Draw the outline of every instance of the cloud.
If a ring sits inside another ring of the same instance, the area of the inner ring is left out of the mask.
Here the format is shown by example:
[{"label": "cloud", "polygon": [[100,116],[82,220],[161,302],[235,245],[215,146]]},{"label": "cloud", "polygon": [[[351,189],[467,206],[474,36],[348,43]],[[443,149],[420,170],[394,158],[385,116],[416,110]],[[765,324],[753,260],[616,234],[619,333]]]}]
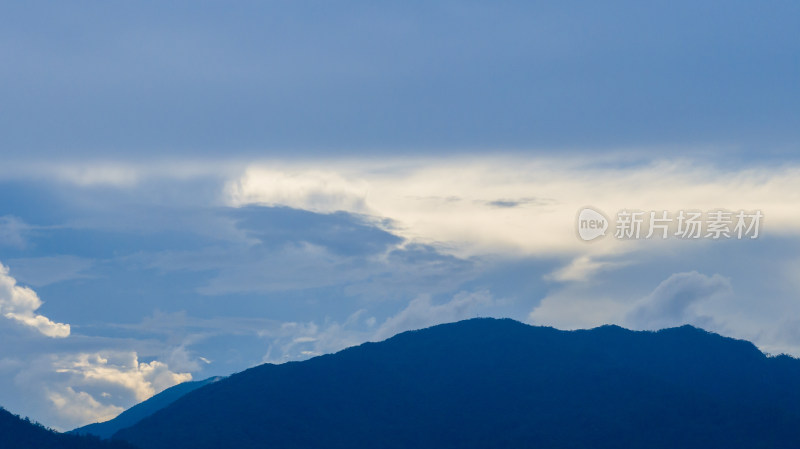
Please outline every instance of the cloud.
[{"label": "cloud", "polygon": [[269,341],[267,352],[263,357],[262,361],[268,363],[281,363],[292,360],[305,359],[322,354],[335,352],[367,341],[369,337],[366,324],[367,320],[363,319],[364,309],[359,309],[348,317],[344,322],[339,322],[328,320],[321,324],[313,322],[285,322],[278,326],[262,330],[258,335]]},{"label": "cloud", "polygon": [[24,397],[23,403],[15,405],[20,411],[39,410],[35,417],[61,430],[65,430],[91,423],[111,419],[124,410],[176,384],[192,380],[190,373],[176,371],[166,363],[159,360],[141,361],[136,351],[108,350],[107,351],[66,353],[48,353],[32,356],[16,369],[11,383]]},{"label": "cloud", "polygon": [[65,165],[58,167],[54,167],[52,171],[60,180],[82,186],[95,186],[93,185],[105,186],[128,187],[136,184],[140,179],[140,172],[133,167],[117,164],[93,164],[89,165]]},{"label": "cloud", "polygon": [[545,279],[561,282],[576,281],[582,281],[586,280],[601,270],[616,267],[620,267],[626,263],[622,262],[598,261],[588,256],[580,256],[571,261],[569,264],[551,273],[544,276]]},{"label": "cloud", "polygon": [[117,161],[113,162],[98,160],[70,161],[62,161],[51,163],[23,160],[0,168],[0,179],[20,180],[31,179],[50,182],[54,181],[83,188],[104,188],[131,189],[141,187],[148,182],[163,180],[178,180],[185,181],[202,178],[211,179],[234,176],[243,170],[242,164],[234,161],[212,161],[175,159],[173,160],[161,160],[157,163],[141,163],[126,161]]},{"label": "cloud", "polygon": [[605,324],[621,324],[627,308],[624,299],[606,297],[601,290],[593,286],[589,287],[583,284],[577,284],[549,294],[528,314],[528,321],[536,325],[554,326],[560,329],[582,329],[591,328]]},{"label": "cloud", "polygon": [[276,250],[261,247],[241,248],[209,248],[198,251],[172,252],[159,254],[150,261],[152,267],[157,268],[166,272],[180,270],[200,271],[213,269],[218,271],[217,275],[210,278],[207,284],[197,289],[199,293],[207,295],[218,295],[241,292],[277,292],[290,290],[327,287],[365,279],[373,270],[368,268],[361,259],[353,260],[330,253],[326,248],[307,243],[289,243]]},{"label": "cloud", "polygon": [[[645,163],[620,157],[613,159],[538,158],[509,156],[492,158],[419,159],[402,163],[345,161],[303,162],[251,166],[239,177],[230,181],[226,187],[227,204],[237,207],[253,204],[279,205],[321,212],[344,211],[370,215],[391,224],[393,232],[410,241],[438,245],[459,256],[483,254],[552,255],[604,255],[628,252],[643,246],[611,238],[588,244],[575,236],[575,213],[587,204],[612,215],[622,209],[678,211],[688,209],[762,210],[765,217],[762,231],[773,235],[797,235],[800,210],[794,206],[800,199],[800,167],[793,165],[781,167],[723,168],[688,160]],[[548,198],[544,201],[521,201],[513,198]]]},{"label": "cloud", "polygon": [[112,419],[124,411],[123,407],[101,403],[88,393],[84,391],[76,391],[70,387],[66,387],[60,391],[47,391],[47,398],[52,404],[58,414],[69,417],[71,421],[78,423],[86,423],[103,422]]},{"label": "cloud", "polygon": [[25,222],[16,217],[10,216],[0,217],[0,246],[6,246],[20,249],[25,248],[27,243],[26,236],[30,228]]},{"label": "cloud", "polygon": [[237,206],[256,204],[271,206],[285,206],[317,212],[333,212],[338,211],[363,212],[368,191],[367,185],[364,181],[348,179],[339,173],[317,169],[297,171],[284,171],[258,167],[249,167],[239,179],[228,184],[227,191],[231,204]]},{"label": "cloud", "polygon": [[675,273],[659,284],[653,292],[636,303],[627,315],[625,321],[631,327],[641,329],[658,329],[686,324],[699,324],[710,319],[699,313],[694,308],[698,303],[711,298],[729,293],[732,288],[729,280],[718,274],[709,276],[694,271],[682,273]]},{"label": "cloud", "polygon": [[[237,208],[250,205],[281,206],[325,214],[341,211],[359,215],[388,231],[411,242],[435,245],[461,257],[486,254],[553,256],[591,256],[627,253],[642,246],[608,237],[589,245],[575,237],[575,212],[589,204],[611,216],[621,209],[662,210],[703,209],[762,210],[765,216],[763,230],[768,235],[797,235],[800,213],[794,206],[800,199],[800,166],[791,163],[781,167],[761,166],[741,167],[719,166],[694,160],[644,162],[626,153],[606,158],[565,156],[559,158],[514,154],[493,157],[457,156],[445,159],[418,157],[402,160],[289,160],[246,164],[234,161],[161,161],[157,164],[86,162],[34,167],[23,164],[17,170],[0,172],[0,178],[51,179],[80,186],[84,196],[89,189],[110,185],[136,191],[138,196],[155,202],[173,199],[185,203],[197,202],[197,195],[187,195],[179,187],[198,182],[217,187],[224,184],[217,192],[207,192],[203,205],[222,203]],[[162,186],[166,180],[175,192],[165,195]],[[16,233],[12,232],[7,241],[20,243]],[[132,220],[124,219],[117,227]]]},{"label": "cloud", "polygon": [[356,310],[342,322],[327,320],[320,324],[313,322],[286,322],[279,326],[266,329],[259,334],[270,341],[268,352],[263,358],[264,362],[277,363],[306,358],[336,351],[368,341],[380,341],[402,332],[480,316],[490,316],[491,308],[496,302],[487,290],[470,292],[462,291],[443,303],[435,303],[430,295],[421,295],[411,300],[405,307],[376,327],[377,319],[365,309]]},{"label": "cloud", "polygon": [[617,324],[636,329],[659,329],[691,324],[720,332],[726,325],[733,327],[727,331],[736,333],[747,331],[731,319],[730,314],[722,314],[726,309],[726,304],[717,302],[726,299],[732,291],[730,280],[718,274],[709,276],[693,271],[674,273],[661,282],[648,294],[639,297],[635,292],[638,287],[620,285],[608,291],[607,283],[595,281],[573,284],[549,294],[530,313],[528,318],[533,324],[549,325],[565,329],[590,328],[605,324]]},{"label": "cloud", "polygon": [[143,401],[166,388],[192,379],[192,375],[188,373],[179,373],[171,372],[167,364],[155,360],[148,363],[140,362],[136,353],[132,352],[112,353],[83,353],[61,357],[56,359],[53,364],[56,372],[70,375],[71,386],[88,386],[104,388],[120,387],[133,393],[134,397],[137,401]]},{"label": "cloud", "polygon": [[85,273],[94,264],[91,259],[67,255],[59,255],[57,256],[51,256],[31,258],[21,258],[8,260],[9,265],[13,265],[15,277],[17,280],[36,287],[44,286],[68,280],[87,278],[91,277]]},{"label": "cloud", "polygon": [[429,295],[422,295],[412,300],[407,307],[395,315],[385,320],[375,333],[373,339],[382,340],[403,331],[427,327],[438,324],[457,321],[478,316],[479,312],[495,302],[488,291],[479,291],[477,292],[461,292],[457,294],[448,302],[441,304],[435,304]]},{"label": "cloud", "polygon": [[[386,298],[398,296],[399,292],[412,292],[411,296],[425,292],[434,294],[457,286],[477,273],[475,262],[447,255],[430,246],[409,243],[359,216],[347,213],[321,214],[287,208],[249,207],[235,210],[237,228],[251,240],[247,245],[218,245],[183,251],[165,251],[136,257],[143,265],[167,273],[178,271],[211,272],[196,291],[208,295],[221,295],[233,293],[266,293],[319,288],[345,288],[345,294]],[[405,300],[409,295],[399,295]]]},{"label": "cloud", "polygon": [[37,294],[30,288],[17,285],[16,280],[10,276],[8,268],[0,263],[0,312],[5,317],[32,328],[46,336],[56,338],[64,338],[70,336],[70,325],[55,322],[42,315],[34,313],[41,307],[42,303]]}]

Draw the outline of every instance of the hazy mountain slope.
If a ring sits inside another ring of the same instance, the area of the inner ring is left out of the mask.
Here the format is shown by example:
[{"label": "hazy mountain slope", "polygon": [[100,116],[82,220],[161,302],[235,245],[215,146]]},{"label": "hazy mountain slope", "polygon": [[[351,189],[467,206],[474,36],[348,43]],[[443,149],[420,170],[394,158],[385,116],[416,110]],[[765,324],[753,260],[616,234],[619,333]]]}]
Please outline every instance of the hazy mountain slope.
[{"label": "hazy mountain slope", "polygon": [[83,435],[93,435],[101,438],[108,439],[115,433],[124,428],[132,426],[142,419],[169,405],[184,395],[199,388],[208,384],[223,379],[220,377],[214,377],[205,380],[181,383],[165,390],[123,412],[115,418],[105,422],[90,424],[73,430],[68,433]]},{"label": "hazy mountain slope", "polygon": [[689,326],[654,333],[629,331],[613,326],[570,332],[529,326],[510,320],[477,319],[404,333],[380,343],[370,343],[303,362],[258,366],[186,395],[169,406],[115,435],[145,449],[238,447],[347,448],[476,448],[496,447],[585,448],[800,448],[800,361],[788,358],[767,358],[750,343],[724,338]]},{"label": "hazy mountain slope", "polygon": [[0,448],[17,449],[131,449],[129,444],[118,441],[114,442],[102,441],[96,438],[58,433],[45,428],[26,419],[22,419],[0,407]]}]

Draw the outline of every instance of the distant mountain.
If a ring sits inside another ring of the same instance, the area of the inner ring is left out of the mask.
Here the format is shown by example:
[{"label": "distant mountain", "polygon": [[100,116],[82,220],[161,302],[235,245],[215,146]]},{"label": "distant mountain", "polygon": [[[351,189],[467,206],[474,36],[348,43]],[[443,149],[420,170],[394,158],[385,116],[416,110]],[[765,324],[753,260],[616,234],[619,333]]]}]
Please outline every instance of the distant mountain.
[{"label": "distant mountain", "polygon": [[101,441],[97,438],[57,433],[40,425],[12,414],[0,407],[0,448],[17,449],[132,449],[129,444],[119,441],[112,442],[108,441]]},{"label": "distant mountain", "polygon": [[114,436],[145,449],[278,448],[593,448],[702,449],[713,448],[800,448],[800,361],[787,356],[768,358],[750,343],[723,337],[688,326],[655,332],[634,332],[611,325],[584,331],[566,331],[530,326],[510,320],[477,319],[400,334],[383,342],[366,344],[301,362],[259,366],[194,391]]},{"label": "distant mountain", "polygon": [[110,439],[114,433],[122,429],[132,426],[144,418],[169,405],[184,395],[210,383],[220,380],[223,377],[213,377],[202,381],[186,382],[179,384],[167,389],[145,401],[136,405],[125,411],[113,419],[105,422],[90,424],[70,431],[71,434],[84,435],[93,435],[105,439]]}]

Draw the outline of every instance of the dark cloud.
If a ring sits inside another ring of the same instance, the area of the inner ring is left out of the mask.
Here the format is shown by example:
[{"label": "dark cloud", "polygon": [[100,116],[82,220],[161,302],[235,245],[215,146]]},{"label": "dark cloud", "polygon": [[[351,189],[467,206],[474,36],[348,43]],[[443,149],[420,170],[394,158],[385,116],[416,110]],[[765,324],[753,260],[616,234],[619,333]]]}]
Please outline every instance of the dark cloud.
[{"label": "dark cloud", "polygon": [[366,217],[340,212],[329,214],[321,214],[283,207],[261,207],[251,206],[233,210],[229,213],[236,221],[238,228],[268,247],[282,246],[289,242],[306,242],[323,247],[335,254],[346,256],[375,254],[385,251],[390,247],[401,243],[403,239],[379,228]]},{"label": "dark cloud", "polygon": [[513,208],[522,206],[527,205],[541,205],[548,204],[554,201],[549,199],[533,198],[520,198],[518,199],[501,199],[485,202],[489,206],[499,208]]}]

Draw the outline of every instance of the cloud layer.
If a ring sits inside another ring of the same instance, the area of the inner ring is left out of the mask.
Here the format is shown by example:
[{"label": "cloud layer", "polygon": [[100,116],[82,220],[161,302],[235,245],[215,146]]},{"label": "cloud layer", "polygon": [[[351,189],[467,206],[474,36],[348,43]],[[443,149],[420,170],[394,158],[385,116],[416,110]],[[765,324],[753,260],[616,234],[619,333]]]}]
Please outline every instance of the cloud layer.
[{"label": "cloud layer", "polygon": [[632,250],[634,245],[609,238],[590,246],[576,238],[574,221],[577,210],[589,204],[612,215],[621,209],[674,211],[696,209],[762,210],[770,234],[799,234],[800,211],[794,206],[800,199],[800,167],[721,169],[713,166],[684,162],[633,163],[624,167],[625,154],[612,159],[479,158],[442,160],[420,159],[402,164],[357,162],[350,163],[253,165],[239,178],[227,184],[228,204],[235,207],[251,204],[276,205],[321,212],[342,211],[371,215],[392,224],[391,230],[408,239],[425,243],[437,243],[461,256],[492,253],[552,255],[611,254]]}]

